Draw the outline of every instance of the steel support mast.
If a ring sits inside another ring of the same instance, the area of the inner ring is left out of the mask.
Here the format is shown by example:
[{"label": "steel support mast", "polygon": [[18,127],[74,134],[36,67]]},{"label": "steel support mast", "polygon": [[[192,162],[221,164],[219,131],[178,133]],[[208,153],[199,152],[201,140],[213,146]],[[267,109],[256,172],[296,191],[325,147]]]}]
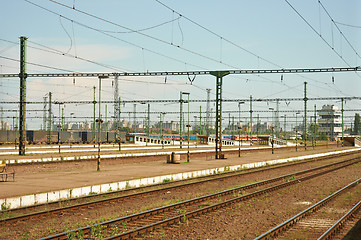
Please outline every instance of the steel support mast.
[{"label": "steel support mast", "polygon": [[26,115],[26,80],[27,76],[26,69],[26,42],[27,38],[23,36],[21,37],[20,38],[20,75],[19,73],[20,81],[20,94],[19,125],[19,155],[25,155],[26,133],[26,127],[25,123]]},{"label": "steel support mast", "polygon": [[229,71],[213,71],[215,72],[210,72],[210,74],[216,77],[216,121],[215,125],[216,131],[216,138],[215,157],[217,159],[219,159],[223,157],[222,152],[222,83],[223,77],[229,74]]}]

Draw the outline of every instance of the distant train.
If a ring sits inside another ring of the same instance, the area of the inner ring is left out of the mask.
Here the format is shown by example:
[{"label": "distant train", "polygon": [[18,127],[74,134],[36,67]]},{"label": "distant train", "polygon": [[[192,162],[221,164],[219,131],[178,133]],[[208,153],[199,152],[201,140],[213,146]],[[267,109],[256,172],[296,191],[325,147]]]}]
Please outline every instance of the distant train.
[{"label": "distant train", "polygon": [[[180,141],[180,135],[175,134],[169,135],[171,134],[164,134],[163,137],[163,139],[170,140]],[[222,134],[222,139],[225,140],[238,140],[238,135],[232,135]],[[240,139],[244,141],[249,141],[251,138],[250,136],[246,135],[242,135],[241,134]],[[159,138],[161,138],[161,135],[157,134],[151,134],[150,137]],[[190,140],[196,140],[197,135],[190,135]],[[188,136],[189,135],[185,134],[181,136],[183,140],[187,140]],[[253,135],[251,140],[257,140],[257,136]],[[211,135],[209,136],[215,138],[215,135]]]},{"label": "distant train", "polygon": [[[32,130],[26,130],[26,140],[28,144],[60,143],[98,143],[98,132],[86,131],[62,131],[58,132],[56,131]],[[19,141],[19,131],[0,130],[0,144],[15,143]],[[118,142],[118,132],[100,132],[100,143],[114,143]],[[121,132],[120,135],[123,143],[125,141],[125,137],[126,133]]]},{"label": "distant train", "polygon": [[[52,132],[41,130],[26,130],[26,140],[28,144],[32,144],[63,143],[72,143],[76,144],[85,143],[98,143],[98,132],[86,131],[50,131]],[[19,141],[19,132],[10,130],[0,130],[0,144],[15,143]],[[118,133],[114,131],[105,132],[104,131],[100,133],[100,143],[117,143],[119,138],[118,137]],[[180,139],[180,134],[164,134],[163,137],[164,140],[179,141]],[[221,139],[228,140],[238,140],[238,135],[231,135],[223,134]],[[120,132],[121,142],[125,142],[127,133]],[[246,135],[241,135],[241,140],[246,141],[250,141],[250,136]],[[161,134],[151,134],[150,137],[157,138],[162,138]],[[190,135],[190,141],[196,140],[197,135]],[[141,133],[129,133],[135,135],[140,135],[144,136],[147,134]],[[188,136],[186,133],[182,137],[183,140],[187,140]],[[252,135],[252,140],[256,140],[257,136]],[[210,135],[210,137],[215,137],[215,135]]]}]

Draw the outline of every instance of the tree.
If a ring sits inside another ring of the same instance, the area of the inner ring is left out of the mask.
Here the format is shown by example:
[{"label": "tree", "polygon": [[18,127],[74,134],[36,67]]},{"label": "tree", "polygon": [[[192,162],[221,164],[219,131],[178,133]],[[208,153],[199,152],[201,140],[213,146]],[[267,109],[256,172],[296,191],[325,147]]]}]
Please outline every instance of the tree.
[{"label": "tree", "polygon": [[351,132],[355,135],[359,135],[360,131],[360,126],[361,122],[360,120],[360,116],[357,112],[355,115],[354,121],[354,125],[353,132]]}]

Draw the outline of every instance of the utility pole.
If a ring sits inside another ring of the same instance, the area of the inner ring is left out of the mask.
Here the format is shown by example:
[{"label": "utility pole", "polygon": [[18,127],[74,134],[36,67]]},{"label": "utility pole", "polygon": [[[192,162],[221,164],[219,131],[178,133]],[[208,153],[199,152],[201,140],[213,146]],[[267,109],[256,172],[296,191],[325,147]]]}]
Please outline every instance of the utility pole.
[{"label": "utility pole", "polygon": [[46,130],[47,120],[47,110],[46,112],[47,108],[47,97],[45,97],[47,96],[43,97],[44,101],[43,112],[43,128],[44,132]]},{"label": "utility pole", "polygon": [[161,139],[162,145],[162,149],[164,149],[164,142],[163,127],[163,122],[165,113],[163,112],[161,112],[160,115],[160,129]]},{"label": "utility pole", "polygon": [[119,99],[119,93],[118,80],[118,76],[117,74],[114,78],[114,116],[115,120],[114,118],[114,123],[118,123],[119,121],[119,110],[120,106],[118,101]]},{"label": "utility pole", "polygon": [[188,107],[188,111],[187,118],[188,116],[187,127],[187,162],[190,162],[190,132],[189,130],[190,126],[189,121],[190,113],[189,108],[190,110],[189,103],[189,97],[190,93],[188,92],[182,92],[182,94],[184,94],[188,95],[188,102],[187,100]]},{"label": "utility pole", "polygon": [[300,112],[296,112],[295,116],[296,114],[296,128],[295,126],[296,134],[296,139],[295,137],[296,143],[296,153],[298,150],[298,142],[297,144],[298,136],[298,126],[297,115],[301,113]]},{"label": "utility pole", "polygon": [[[102,77],[99,77],[98,98],[99,98],[98,105],[99,109],[98,110],[98,116],[99,114],[98,119],[98,146],[100,149],[101,135],[101,129],[102,131],[101,126],[102,125],[101,118],[101,87],[102,87],[101,83],[102,83],[101,81]],[[99,172],[100,168],[98,165],[98,170]],[[99,166],[100,164],[100,159],[99,161]]]},{"label": "utility pole", "polygon": [[105,132],[109,131],[108,130],[108,126],[107,115],[107,103],[105,106]]},{"label": "utility pole", "polygon": [[231,119],[230,114],[229,112],[228,121],[228,129],[229,133],[231,134],[233,133],[230,133],[231,131]]},{"label": "utility pole", "polygon": [[232,122],[231,127],[232,125],[231,131],[232,129],[232,135],[234,135],[234,125],[235,127],[234,122],[234,116],[232,116]]},{"label": "utility pole", "polygon": [[62,129],[61,122],[61,105],[59,102],[59,108],[58,123],[58,130],[57,128],[58,132],[58,138],[59,152],[60,154],[61,146],[60,148],[61,136],[61,127]]},{"label": "utility pole", "polygon": [[253,112],[252,107],[252,94],[250,97],[250,129],[249,127],[250,131],[250,135],[249,133],[250,137],[250,144],[253,145],[252,134],[252,127],[253,123],[252,118],[253,113],[252,115]]},{"label": "utility pole", "polygon": [[190,93],[188,91],[188,102],[187,100],[188,107],[188,111],[187,118],[188,116],[187,126],[187,130],[188,134],[187,139],[188,144],[187,149],[187,162],[190,162],[190,109],[189,105],[190,107],[189,97]]},{"label": "utility pole", "polygon": [[99,116],[97,120],[96,120],[98,123],[98,150],[97,167],[97,171],[100,171],[100,163],[101,161],[100,156],[100,152],[101,134],[101,127],[103,120],[101,118],[101,80],[105,78],[109,78],[106,76],[99,76],[99,95],[98,93],[99,102],[98,104],[99,108],[98,112]]},{"label": "utility pole", "polygon": [[120,116],[121,112],[121,97],[119,96],[117,100],[118,100],[118,113],[117,111],[118,117],[117,115],[118,119],[117,123],[118,125],[118,130],[120,130],[121,122]]},{"label": "utility pole", "polygon": [[342,141],[341,146],[344,147],[344,100],[345,99],[341,98],[341,105],[342,121]]},{"label": "utility pole", "polygon": [[259,119],[259,114],[257,114],[257,144],[259,144],[259,128],[260,124]]},{"label": "utility pole", "polygon": [[119,95],[118,100],[118,128],[117,126],[118,134],[118,147],[119,149],[117,150],[121,151],[121,134],[120,129],[121,129],[120,125],[121,127],[120,121],[121,121],[120,117],[121,111],[121,98]]},{"label": "utility pole", "polygon": [[179,115],[180,121],[179,129],[180,141],[180,148],[182,148],[182,140],[183,124],[183,93],[184,92],[180,91],[180,117]]},{"label": "utility pole", "polygon": [[307,137],[307,102],[308,98],[307,97],[307,82],[304,82],[304,135],[303,133],[304,137],[304,147],[306,151],[307,149],[307,141],[306,143]]},{"label": "utility pole", "polygon": [[19,114],[20,112],[19,119],[19,155],[25,155],[26,133],[26,122],[25,124],[26,118],[26,80],[27,76],[26,69],[26,42],[27,38],[23,36],[21,37],[20,38],[20,72],[19,76],[20,78],[20,105]]},{"label": "utility pole", "polygon": [[1,130],[4,130],[5,129],[3,117],[3,107],[0,107],[0,118]]},{"label": "utility pole", "polygon": [[94,149],[95,147],[95,135],[96,119],[96,88],[97,87],[93,86],[93,139]]},{"label": "utility pole", "polygon": [[241,135],[240,137],[241,133],[241,112],[240,114],[241,110],[241,104],[244,104],[244,102],[238,102],[238,116],[239,114],[238,119],[238,156],[239,158],[241,156],[240,152],[241,152],[240,148],[241,144]]},{"label": "utility pole", "polygon": [[314,148],[316,145],[316,115],[317,111],[316,108],[316,104],[314,104]]},{"label": "utility pole", "polygon": [[64,107],[62,107],[62,114],[61,127],[61,131],[63,131],[64,127]]},{"label": "utility pole", "polygon": [[136,130],[138,130],[136,120],[136,104],[134,104],[133,107],[133,116],[134,130],[135,132],[139,132]]},{"label": "utility pole", "polygon": [[283,134],[285,140],[286,138],[286,115],[284,115],[284,125]]},{"label": "utility pole", "polygon": [[52,94],[53,93],[49,92],[49,114],[48,112],[49,117],[48,134],[48,144],[52,143],[51,142],[51,138],[52,124]]},{"label": "utility pole", "polygon": [[200,135],[202,135],[202,108],[200,105],[200,117],[199,115],[200,123]]},{"label": "utility pole", "polygon": [[280,127],[279,112],[279,99],[276,99],[276,104],[275,119],[275,127],[276,137],[280,137]]},{"label": "utility pole", "polygon": [[148,104],[147,108],[148,106],[148,110],[147,125],[147,137],[150,137],[150,103],[148,103]]},{"label": "utility pole", "polygon": [[210,130],[209,131],[210,127],[210,118],[211,120],[210,111],[211,113],[210,104],[210,93],[211,89],[208,88],[206,89],[207,93],[207,99],[206,116],[206,124],[205,122],[206,129],[206,135],[209,136]]}]

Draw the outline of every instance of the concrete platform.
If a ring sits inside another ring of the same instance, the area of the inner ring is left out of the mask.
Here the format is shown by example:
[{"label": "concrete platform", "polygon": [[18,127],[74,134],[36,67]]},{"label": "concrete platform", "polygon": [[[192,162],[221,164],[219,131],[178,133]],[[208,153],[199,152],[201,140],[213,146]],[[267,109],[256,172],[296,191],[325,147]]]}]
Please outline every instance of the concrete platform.
[{"label": "concrete platform", "polygon": [[125,162],[124,159],[114,160],[104,160],[101,164],[101,171],[96,171],[96,161],[91,161],[61,162],[55,163],[37,164],[33,164],[18,166],[14,166],[16,171],[15,182],[0,182],[0,204],[12,208],[74,197],[96,193],[111,191],[125,188],[162,182],[165,179],[174,180],[210,174],[227,170],[235,170],[246,167],[248,168],[268,164],[272,164],[282,161],[291,161],[299,159],[303,156],[311,157],[316,154],[324,154],[328,152],[354,151],[360,149],[347,147],[341,148],[330,147],[313,150],[300,150],[297,152],[294,150],[282,150],[280,149],[273,154],[266,152],[245,153],[240,157],[237,155],[231,155],[227,159],[217,160],[209,156],[205,157],[191,158],[190,163],[186,163],[182,156],[181,164],[167,164],[164,159],[160,160],[154,159],[147,161],[143,158],[142,161],[129,161]]}]

